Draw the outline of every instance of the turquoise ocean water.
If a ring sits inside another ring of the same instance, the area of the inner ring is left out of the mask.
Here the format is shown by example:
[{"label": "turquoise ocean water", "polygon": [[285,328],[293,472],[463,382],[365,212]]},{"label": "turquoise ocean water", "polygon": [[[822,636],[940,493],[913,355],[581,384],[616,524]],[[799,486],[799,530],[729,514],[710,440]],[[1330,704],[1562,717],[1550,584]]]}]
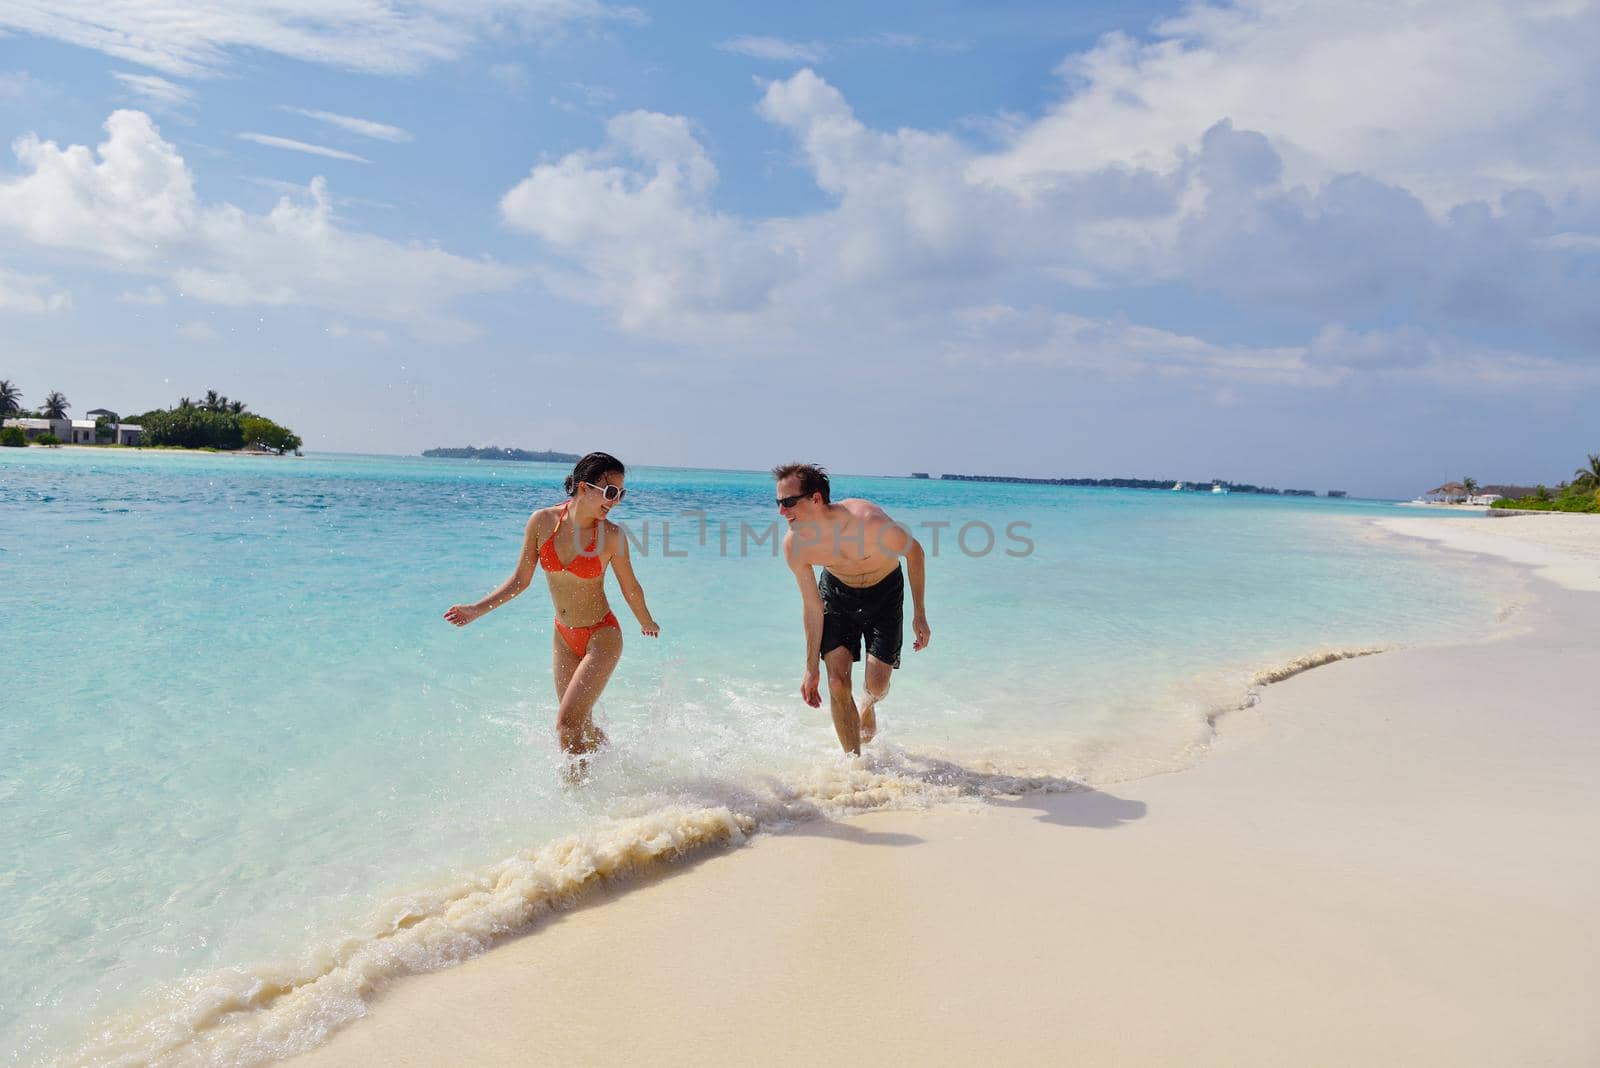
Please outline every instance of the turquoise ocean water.
[{"label": "turquoise ocean water", "polygon": [[535,917],[591,877],[682,847],[877,804],[920,805],[1017,785],[1107,784],[1192,763],[1211,739],[1210,717],[1245,700],[1254,672],[1318,651],[1459,638],[1488,628],[1497,598],[1423,550],[1373,535],[1359,520],[1395,511],[1390,504],[837,476],[836,496],[869,496],[915,528],[929,550],[931,648],[906,657],[882,712],[883,734],[861,761],[840,757],[827,712],[800,704],[800,598],[775,549],[772,485],[762,474],[634,468],[618,518],[634,532],[636,568],[664,635],[643,639],[611,586],[627,649],[596,716],[614,741],[584,788],[563,786],[554,736],[550,606],[542,585],[462,631],[440,620],[447,605],[480,597],[511,572],[528,511],[557,500],[564,467],[335,455],[288,459],[28,449],[0,451],[0,1035],[9,1062],[256,1063],[305,1047],[361,1009],[372,982],[457,961]]}]

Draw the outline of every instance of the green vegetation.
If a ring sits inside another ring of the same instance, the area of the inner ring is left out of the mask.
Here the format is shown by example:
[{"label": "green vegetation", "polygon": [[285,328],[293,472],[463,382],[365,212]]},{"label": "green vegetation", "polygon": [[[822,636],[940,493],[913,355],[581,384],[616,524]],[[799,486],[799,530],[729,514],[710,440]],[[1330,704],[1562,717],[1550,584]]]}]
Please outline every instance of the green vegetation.
[{"label": "green vegetation", "polygon": [[62,419],[67,418],[67,412],[71,406],[66,397],[58,391],[52,391],[46,396],[44,410],[44,417],[51,419]]},{"label": "green vegetation", "polygon": [[[259,445],[282,452],[299,449],[303,443],[300,437],[288,429],[263,416],[247,413],[239,414],[233,412],[230,407],[230,416],[238,419],[245,442],[253,446]],[[242,406],[241,402],[233,402]]]},{"label": "green vegetation", "polygon": [[20,403],[22,395],[20,391],[10,380],[0,379],[0,419],[10,416],[18,416],[21,411]]},{"label": "green vegetation", "polygon": [[214,390],[209,390],[199,404],[184,396],[174,408],[143,413],[130,420],[144,428],[141,444],[155,447],[172,446],[184,448],[232,451],[247,447],[258,447],[282,453],[299,449],[304,442],[297,434],[267,417],[250,411],[243,401],[233,401]]},{"label": "green vegetation", "polygon": [[0,432],[0,447],[26,447],[28,443],[24,431],[18,427],[4,427]]},{"label": "green vegetation", "polygon": [[142,442],[151,445],[175,445],[187,448],[199,448],[210,447],[235,451],[244,445],[244,437],[237,418],[219,413],[209,412],[191,405],[163,411],[158,410],[143,414],[139,422],[143,429]]},{"label": "green vegetation", "polygon": [[1494,508],[1516,510],[1600,513],[1600,485],[1594,481],[1582,482],[1576,480],[1571,483],[1563,483],[1553,495],[1545,485],[1538,486],[1533,495],[1519,499],[1503,499],[1495,502]]},{"label": "green vegetation", "polygon": [[1600,453],[1587,454],[1587,466],[1578,468],[1574,473],[1573,485],[1587,490],[1600,490]]},{"label": "green vegetation", "polygon": [[62,444],[62,440],[50,433],[46,432],[38,435],[32,439],[32,444],[40,446],[57,446]]}]

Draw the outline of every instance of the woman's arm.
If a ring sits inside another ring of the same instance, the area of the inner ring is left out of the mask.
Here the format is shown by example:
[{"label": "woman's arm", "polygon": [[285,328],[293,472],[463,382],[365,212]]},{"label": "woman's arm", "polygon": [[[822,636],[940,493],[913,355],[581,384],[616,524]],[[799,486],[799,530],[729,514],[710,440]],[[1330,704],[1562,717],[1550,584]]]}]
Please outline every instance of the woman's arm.
[{"label": "woman's arm", "polygon": [[654,637],[659,636],[660,628],[649,612],[642,587],[632,568],[627,538],[620,529],[609,524],[608,536],[614,539],[615,546],[611,561],[620,591],[636,618],[644,635]]},{"label": "woman's arm", "polygon": [[525,532],[524,541],[516,569],[500,586],[479,601],[469,605],[463,604],[454,605],[444,613],[444,619],[457,626],[463,626],[514,598],[527,588],[538,566],[540,539],[536,530],[538,512],[529,519]]}]

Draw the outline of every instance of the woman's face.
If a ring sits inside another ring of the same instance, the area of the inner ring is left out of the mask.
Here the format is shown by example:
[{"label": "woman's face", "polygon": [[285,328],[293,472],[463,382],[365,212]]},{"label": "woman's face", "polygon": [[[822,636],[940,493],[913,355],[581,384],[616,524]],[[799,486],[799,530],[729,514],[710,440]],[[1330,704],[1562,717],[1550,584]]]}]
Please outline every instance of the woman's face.
[{"label": "woman's face", "polygon": [[[612,471],[592,481],[580,483],[579,490],[589,507],[594,509],[604,518],[621,500],[620,491],[625,490],[624,477],[621,473]],[[614,486],[618,492],[614,499],[606,500],[606,490],[607,486]]]}]

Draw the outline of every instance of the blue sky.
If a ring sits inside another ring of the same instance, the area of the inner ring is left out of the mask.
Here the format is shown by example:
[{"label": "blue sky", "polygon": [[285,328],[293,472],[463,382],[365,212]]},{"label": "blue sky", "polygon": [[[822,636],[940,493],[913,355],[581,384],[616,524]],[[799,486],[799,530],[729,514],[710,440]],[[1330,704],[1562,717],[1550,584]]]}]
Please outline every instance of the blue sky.
[{"label": "blue sky", "polygon": [[296,427],[314,449],[408,453],[447,443],[612,451],[635,463],[756,468],[801,457],[847,472],[945,471],[1206,478],[1405,496],[1468,473],[1482,481],[1562,479],[1600,442],[1600,5],[1590,0],[1217,4],[615,5],[595,0],[68,2],[0,6],[0,126],[13,150],[0,169],[0,371],[33,403],[60,389],[76,407],[139,411],[216,388]]}]

